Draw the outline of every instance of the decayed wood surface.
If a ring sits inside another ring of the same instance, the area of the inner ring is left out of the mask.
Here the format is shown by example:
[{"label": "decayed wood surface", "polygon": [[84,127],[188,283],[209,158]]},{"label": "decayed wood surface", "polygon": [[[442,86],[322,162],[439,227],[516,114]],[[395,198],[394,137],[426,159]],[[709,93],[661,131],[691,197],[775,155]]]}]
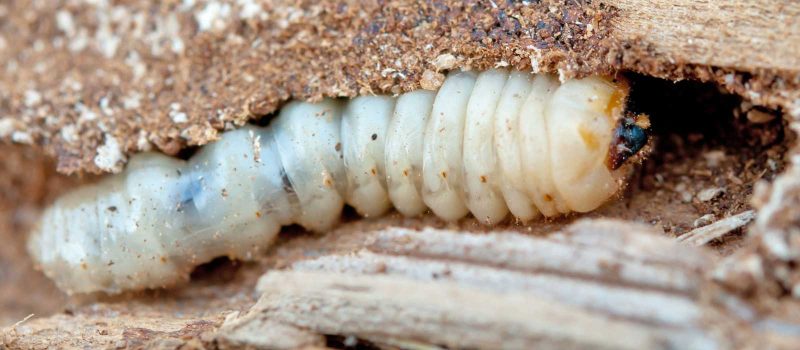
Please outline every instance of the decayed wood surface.
[{"label": "decayed wood surface", "polygon": [[[433,229],[418,231],[393,227],[376,233],[364,249],[348,254],[327,255],[294,263],[288,271],[270,271],[260,280],[257,289],[262,296],[248,313],[226,321],[219,333],[220,344],[231,346],[255,345],[271,349],[319,343],[312,334],[351,336],[385,345],[509,348],[708,349],[756,344],[776,346],[800,344],[798,334],[769,341],[773,328],[800,329],[800,318],[787,320],[741,319],[741,315],[708,300],[710,290],[705,275],[716,263],[707,253],[658,235],[647,227],[618,221],[588,220],[571,225],[563,232],[540,239],[508,232],[484,235]],[[753,312],[746,302],[725,295],[728,305],[736,305],[737,312]],[[294,331],[280,335],[267,331],[277,325]]]},{"label": "decayed wood surface", "polygon": [[464,68],[475,69],[503,66],[559,73],[563,78],[600,72],[632,71],[672,79],[700,79],[714,82],[759,104],[780,107],[800,118],[799,8],[797,1],[680,1],[609,0],[602,3],[547,0],[524,2],[442,0],[349,1],[337,2],[266,0],[260,1],[126,2],[28,2],[19,0],[0,5],[0,88],[0,139],[44,146],[44,151],[57,157],[59,171],[68,173],[80,171],[105,172],[119,171],[130,153],[153,149],[173,154],[188,145],[205,144],[217,138],[219,132],[273,112],[290,98],[306,99],[376,93],[397,93],[424,86],[433,88],[444,70]]},{"label": "decayed wood surface", "polygon": [[747,70],[752,71],[759,69],[784,70],[797,73],[800,69],[800,1],[776,1],[742,0],[731,1],[693,0],[654,1],[646,0],[604,0],[603,2],[621,9],[621,14],[612,21],[616,37],[630,40],[641,39],[653,47],[657,53],[668,55],[674,59],[696,64]]},{"label": "decayed wood surface", "polygon": [[636,0],[610,0],[604,2],[620,10],[619,15],[610,20],[611,26],[610,35],[626,46],[622,67],[644,73],[669,79],[684,78],[714,81],[729,91],[740,95],[756,104],[782,108],[787,114],[796,120],[800,119],[800,44],[800,3],[793,1],[769,1],[747,0],[725,1],[696,0],[658,1]]}]

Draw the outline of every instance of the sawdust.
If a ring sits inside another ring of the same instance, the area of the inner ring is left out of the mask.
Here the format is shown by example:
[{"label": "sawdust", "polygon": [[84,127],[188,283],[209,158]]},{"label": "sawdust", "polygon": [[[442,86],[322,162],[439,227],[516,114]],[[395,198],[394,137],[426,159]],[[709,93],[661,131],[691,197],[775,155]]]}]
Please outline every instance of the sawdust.
[{"label": "sawdust", "polygon": [[616,9],[598,2],[533,1],[529,2],[439,0],[431,1],[354,2],[280,1],[238,1],[133,3],[13,2],[0,5],[0,63],[0,138],[39,146],[56,158],[59,172],[118,172],[130,153],[156,149],[173,155],[188,145],[201,145],[217,139],[219,132],[271,114],[290,98],[313,100],[326,96],[350,96],[377,93],[397,93],[422,87],[435,88],[444,69],[480,69],[503,66],[559,73],[560,78],[629,70],[669,79],[696,79],[713,81],[759,104],[783,108],[800,116],[800,90],[797,72],[765,69],[751,71],[741,68],[690,64],[657,50],[648,41],[615,34],[609,24],[620,18]]}]

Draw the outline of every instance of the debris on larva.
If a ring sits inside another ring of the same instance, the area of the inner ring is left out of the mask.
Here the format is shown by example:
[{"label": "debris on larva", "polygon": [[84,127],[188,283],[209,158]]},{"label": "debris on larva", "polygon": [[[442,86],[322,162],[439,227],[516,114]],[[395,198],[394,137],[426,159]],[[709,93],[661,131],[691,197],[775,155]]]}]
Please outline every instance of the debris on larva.
[{"label": "debris on larva", "polygon": [[220,140],[204,147],[187,162],[152,152],[133,156],[125,171],[60,197],[45,213],[29,241],[29,249],[46,274],[68,293],[115,292],[167,286],[186,279],[195,266],[219,256],[250,259],[267,247],[283,226],[296,223],[312,231],[326,231],[337,223],[345,203],[353,206],[362,216],[380,216],[392,206],[406,216],[416,216],[428,209],[446,221],[458,220],[471,212],[481,222],[492,225],[511,215],[524,222],[538,217],[594,210],[615,195],[623,185],[626,159],[637,156],[647,142],[645,117],[624,116],[627,84],[598,76],[560,83],[553,75],[493,69],[482,73],[452,72],[437,92],[418,90],[395,97],[366,95],[349,101],[329,99],[316,103],[290,102],[268,127],[249,126],[223,134]]}]

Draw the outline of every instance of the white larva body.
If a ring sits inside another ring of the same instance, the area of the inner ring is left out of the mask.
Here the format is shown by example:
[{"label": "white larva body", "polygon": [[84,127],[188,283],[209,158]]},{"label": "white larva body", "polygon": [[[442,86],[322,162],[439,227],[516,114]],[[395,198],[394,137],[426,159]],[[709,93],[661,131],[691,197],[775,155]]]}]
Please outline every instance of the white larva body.
[{"label": "white larva body", "polygon": [[521,221],[575,211],[584,212],[596,209],[616,193],[622,184],[620,171],[609,170],[606,160],[614,126],[622,111],[614,102],[625,89],[597,76],[560,84],[553,76],[493,70],[481,73],[457,72],[450,75],[438,92],[414,91],[397,97],[367,96],[347,101],[328,99],[318,103],[290,102],[268,128],[248,127],[228,132],[187,161],[152,153],[134,156],[125,172],[60,197],[44,214],[29,242],[29,249],[46,274],[69,293],[112,292],[168,286],[186,278],[195,266],[219,256],[249,259],[269,245],[282,226],[297,223],[314,231],[326,231],[337,223],[345,202],[367,217],[381,215],[392,206],[406,216],[420,215],[428,208],[445,220],[457,220],[471,212],[482,222],[492,225],[505,219],[509,213]]},{"label": "white larva body", "polygon": [[476,79],[475,74],[468,72],[461,72],[448,77],[438,91],[424,134],[423,151],[423,187],[422,194],[425,204],[438,216],[449,221],[457,220],[468,213],[462,190],[462,177],[463,135],[466,106]]},{"label": "white larva body", "polygon": [[499,162],[499,168],[502,174],[502,181],[501,190],[511,213],[521,221],[526,222],[539,216],[540,212],[526,192],[523,180],[525,176],[522,172],[520,151],[521,147],[519,140],[519,116],[524,102],[531,90],[534,76],[521,72],[512,72],[501,95],[495,115],[494,142]]},{"label": "white larva body", "polygon": [[345,192],[348,204],[354,207],[362,216],[373,217],[381,215],[390,209],[391,205],[386,188],[385,161],[385,138],[394,107],[395,99],[385,96],[366,96],[353,99],[346,107],[341,125],[341,131],[344,160],[348,186]]},{"label": "white larva body", "polygon": [[386,139],[386,149],[391,149],[391,152],[386,152],[386,172],[390,198],[396,209],[406,216],[414,216],[422,214],[427,209],[421,195],[422,183],[422,149],[424,133],[436,93],[430,91],[418,90],[399,96],[397,101]]},{"label": "white larva body", "polygon": [[499,70],[484,72],[478,77],[467,107],[463,147],[464,189],[466,204],[474,216],[486,224],[494,224],[504,219],[509,211],[500,189],[501,183],[500,171],[497,167],[498,162],[494,145],[494,134],[495,130],[494,117],[503,88],[508,78],[508,72]]}]

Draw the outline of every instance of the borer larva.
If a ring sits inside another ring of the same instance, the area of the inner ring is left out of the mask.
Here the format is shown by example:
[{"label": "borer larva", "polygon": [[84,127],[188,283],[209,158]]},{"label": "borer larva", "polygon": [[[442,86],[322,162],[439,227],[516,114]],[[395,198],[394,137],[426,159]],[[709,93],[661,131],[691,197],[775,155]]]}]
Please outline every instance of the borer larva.
[{"label": "borer larva", "polygon": [[134,155],[124,172],[64,195],[45,211],[29,242],[29,250],[49,277],[68,293],[113,292],[167,286],[186,278],[194,267],[221,255],[248,260],[267,247],[283,225],[296,223],[315,231],[326,231],[338,222],[344,204],[349,204],[365,217],[379,216],[394,206],[402,214],[415,217],[428,209],[444,220],[457,220],[470,213],[484,224],[494,224],[510,216],[524,222],[539,217],[594,210],[615,195],[623,185],[624,160],[637,154],[646,143],[643,121],[622,114],[628,86],[599,76],[560,82],[552,75],[491,69],[482,73],[452,72],[437,92],[419,90],[396,96],[365,96],[347,100],[326,99],[318,103],[290,102],[267,128],[251,126],[224,133],[220,140],[206,146],[187,161],[153,153]]}]

